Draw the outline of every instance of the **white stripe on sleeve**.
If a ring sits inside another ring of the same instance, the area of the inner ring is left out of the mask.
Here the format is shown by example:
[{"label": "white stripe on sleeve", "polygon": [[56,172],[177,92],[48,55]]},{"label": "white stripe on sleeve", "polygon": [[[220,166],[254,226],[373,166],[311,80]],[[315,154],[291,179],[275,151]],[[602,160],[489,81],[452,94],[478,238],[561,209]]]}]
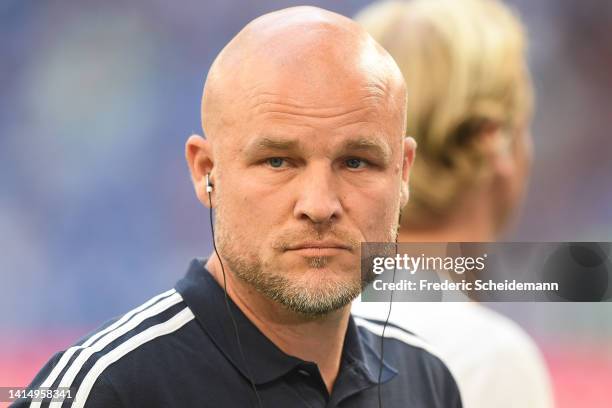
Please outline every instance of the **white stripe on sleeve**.
[{"label": "white stripe on sleeve", "polygon": [[[190,309],[187,307],[165,322],[155,325],[132,337],[121,344],[98,360],[84,378],[75,396],[72,408],[83,408],[95,382],[101,373],[109,366],[130,352],[144,344],[156,338],[174,332],[195,318]],[[57,405],[51,404],[49,408],[57,408],[61,407],[61,402],[56,402]]]},{"label": "white stripe on sleeve", "polygon": [[[171,289],[152,298],[143,304],[127,313],[112,324],[88,338],[83,344],[71,347],[65,351],[60,359],[46,379],[41,383],[40,387],[51,387],[61,372],[68,363],[70,359],[76,352],[89,346],[99,338],[120,326],[136,314],[149,307],[160,299],[175,293],[175,289]],[[30,406],[30,408],[39,408],[42,402],[33,402]]]},{"label": "white stripe on sleeve", "polygon": [[[428,343],[420,338],[396,327],[387,325],[385,332],[385,338],[393,338],[415,347],[422,349],[428,352],[443,361],[444,361],[437,350]],[[383,331],[383,324],[378,324],[356,316],[353,316],[355,323],[359,326],[363,327],[381,338]]]},{"label": "white stripe on sleeve", "polygon": [[[144,308],[165,294],[160,295],[124,316],[122,319],[124,323],[130,317],[134,317],[122,326],[118,321],[101,332],[104,336],[100,338],[99,333],[94,336],[80,346],[73,347],[71,352],[66,359],[62,362],[63,357],[58,364],[50,374],[41,387],[45,386],[50,387],[59,375],[71,356],[80,349],[84,349],[69,367],[60,382],[59,387],[69,387],[80,370],[90,356],[95,353],[101,350],[113,341],[133,329],[146,319],[163,312],[174,305],[182,301],[181,295],[173,290],[165,293],[174,293],[147,309]],[[29,408],[40,408],[41,402],[32,402]],[[96,338],[100,340],[95,342]],[[64,354],[66,355],[70,349]]]}]

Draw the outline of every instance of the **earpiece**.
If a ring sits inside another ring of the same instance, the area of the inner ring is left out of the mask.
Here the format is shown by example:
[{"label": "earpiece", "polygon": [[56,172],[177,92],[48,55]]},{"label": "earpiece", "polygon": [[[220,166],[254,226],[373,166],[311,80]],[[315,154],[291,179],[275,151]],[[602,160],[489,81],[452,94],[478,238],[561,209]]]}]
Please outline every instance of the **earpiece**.
[{"label": "earpiece", "polygon": [[206,185],[206,191],[207,193],[211,193],[213,189],[213,186],[210,181],[210,173],[207,173],[205,177]]},{"label": "earpiece", "polygon": [[212,196],[213,185],[210,181],[209,172],[206,176],[206,191],[208,195],[210,204],[209,211],[209,216],[213,248],[221,267],[223,279],[223,287],[226,309],[231,321],[239,351],[246,368],[246,374],[256,399],[256,408],[263,408],[263,404],[244,353],[237,323],[230,306],[229,301],[229,297],[227,291],[227,278],[222,260],[217,249],[215,235],[212,211],[213,211]]}]

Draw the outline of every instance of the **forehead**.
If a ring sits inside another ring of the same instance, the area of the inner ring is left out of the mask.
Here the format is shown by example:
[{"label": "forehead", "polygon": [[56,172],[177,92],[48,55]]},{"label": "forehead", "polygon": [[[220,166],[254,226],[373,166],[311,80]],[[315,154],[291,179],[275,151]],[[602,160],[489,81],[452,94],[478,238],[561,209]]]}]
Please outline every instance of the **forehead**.
[{"label": "forehead", "polygon": [[243,122],[255,122],[261,125],[271,122],[278,124],[327,128],[339,128],[345,126],[360,124],[366,126],[378,126],[388,122],[393,115],[393,107],[389,100],[383,87],[377,84],[371,84],[350,87],[334,86],[317,86],[313,83],[298,82],[275,87],[259,86],[246,92],[246,99],[240,104]]},{"label": "forehead", "polygon": [[253,81],[241,90],[241,96],[230,103],[229,115],[231,119],[225,122],[236,131],[231,132],[232,144],[248,143],[248,139],[258,134],[281,136],[288,134],[310,136],[320,139],[351,134],[362,137],[373,135],[400,139],[403,131],[401,101],[395,100],[389,84],[384,80],[359,76],[332,77],[324,74],[313,75],[307,70],[296,75],[289,75],[285,72],[274,75],[267,75]]},{"label": "forehead", "polygon": [[268,94],[278,95],[305,105],[325,106],[331,104],[343,105],[365,97],[379,98],[380,102],[392,96],[394,92],[394,81],[378,55],[364,52],[356,55],[349,54],[345,55],[337,49],[319,49],[311,46],[310,52],[302,51],[287,55],[269,55],[269,59],[259,55],[245,62],[249,68],[240,70],[236,79],[237,91],[247,98],[254,98]]},{"label": "forehead", "polygon": [[384,107],[388,104],[379,92],[356,90],[351,93],[338,95],[325,95],[314,93],[312,98],[274,92],[259,93],[248,99],[243,114],[232,135],[231,145],[238,150],[259,145],[263,140],[284,141],[308,150],[312,152],[317,151],[324,153],[342,146],[352,145],[385,144],[388,150],[395,144],[391,141],[399,141],[398,127],[392,125],[394,115]]}]

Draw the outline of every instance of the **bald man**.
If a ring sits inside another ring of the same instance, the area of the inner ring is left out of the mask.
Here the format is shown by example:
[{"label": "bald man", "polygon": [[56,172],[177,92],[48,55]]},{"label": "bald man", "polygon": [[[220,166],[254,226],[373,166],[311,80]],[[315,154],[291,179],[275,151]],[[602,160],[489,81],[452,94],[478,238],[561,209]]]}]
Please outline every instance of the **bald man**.
[{"label": "bald man", "polygon": [[206,138],[194,135],[186,142],[186,157],[196,194],[202,205],[215,209],[215,251],[207,260],[193,259],[185,278],[173,288],[106,325],[55,357],[43,368],[30,387],[72,387],[73,407],[376,407],[461,407],[457,386],[445,366],[416,336],[396,327],[387,328],[385,341],[381,345],[382,324],[350,316],[350,303],[361,291],[359,244],[364,241],[395,242],[400,209],[408,198],[408,180],[415,149],[414,140],[405,138],[406,88],[401,74],[391,57],[353,21],[325,10],[301,6],[268,14],[249,23],[221,52],[208,73],[202,101],[202,123]]}]

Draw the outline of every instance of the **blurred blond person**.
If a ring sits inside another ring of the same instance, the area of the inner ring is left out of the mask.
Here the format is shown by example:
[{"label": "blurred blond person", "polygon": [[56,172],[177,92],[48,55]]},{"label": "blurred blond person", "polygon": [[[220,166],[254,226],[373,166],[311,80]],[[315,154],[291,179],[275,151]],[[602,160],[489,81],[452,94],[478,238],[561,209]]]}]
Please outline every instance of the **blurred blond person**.
[{"label": "blurred blond person", "polygon": [[[528,129],[532,115],[533,95],[525,60],[526,39],[521,22],[506,6],[496,0],[416,0],[377,2],[360,12],[356,19],[394,58],[402,71],[408,86],[408,134],[414,136],[419,146],[410,183],[410,199],[403,213],[398,242],[494,241],[504,230],[522,200],[531,161],[531,141]],[[426,339],[441,352],[457,380],[465,408],[548,408],[553,406],[552,389],[545,364],[534,342],[518,325],[501,315],[474,302],[459,303],[394,303],[390,321],[415,332]],[[385,320],[388,304],[354,302],[353,313],[366,317]]]}]

